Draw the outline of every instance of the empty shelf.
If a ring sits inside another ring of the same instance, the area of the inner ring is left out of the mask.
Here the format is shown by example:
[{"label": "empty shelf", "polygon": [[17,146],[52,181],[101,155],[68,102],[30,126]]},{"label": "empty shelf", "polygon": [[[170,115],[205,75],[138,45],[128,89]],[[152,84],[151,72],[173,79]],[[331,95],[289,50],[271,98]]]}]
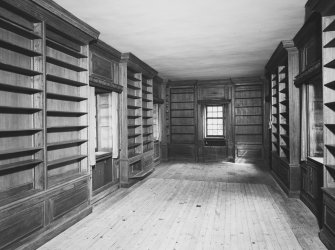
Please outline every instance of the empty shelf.
[{"label": "empty shelf", "polygon": [[138,115],[128,115],[128,118],[131,119],[136,119],[142,117]]},{"label": "empty shelf", "polygon": [[49,149],[63,147],[74,145],[77,145],[82,144],[88,141],[86,140],[68,140],[70,141],[65,141],[50,143],[47,144],[47,148]]},{"label": "empty shelf", "polygon": [[23,27],[6,20],[2,18],[0,18],[0,27],[3,28],[4,28],[19,35],[23,36],[29,39],[41,39],[41,36]]},{"label": "empty shelf", "polygon": [[141,80],[129,75],[128,74],[127,79],[133,82],[140,82]]},{"label": "empty shelf", "polygon": [[325,65],[325,67],[335,69],[335,60],[334,60],[330,62]]},{"label": "empty shelf", "polygon": [[146,102],[152,102],[152,100],[146,98],[142,98],[143,101]]},{"label": "empty shelf", "polygon": [[47,164],[48,167],[59,165],[60,165],[72,162],[79,161],[87,157],[86,155],[74,155],[76,156],[72,156],[63,158],[57,160],[49,161]]},{"label": "empty shelf", "polygon": [[34,51],[30,49],[25,48],[14,44],[0,39],[0,47],[16,52],[27,56],[33,57],[37,56],[41,56],[42,54],[38,52]]},{"label": "empty shelf", "polygon": [[0,137],[11,137],[16,136],[31,135],[38,132],[42,131],[42,129],[11,129],[9,130],[0,130]]},{"label": "empty shelf", "polygon": [[28,76],[35,76],[43,74],[40,72],[25,68],[19,67],[12,65],[7,64],[0,62],[0,70],[8,71],[14,73],[20,74]]},{"label": "empty shelf", "polygon": [[331,81],[333,82],[330,82],[324,85],[327,87],[335,90],[335,81]]},{"label": "empty shelf", "polygon": [[68,111],[64,111],[48,110],[47,113],[48,116],[56,116],[73,117],[77,117],[82,116],[87,114],[86,112],[82,112]]},{"label": "empty shelf", "polygon": [[324,29],[324,32],[333,31],[335,31],[335,21],[334,21]]},{"label": "empty shelf", "polygon": [[141,127],[141,125],[128,125],[128,128],[132,128]]},{"label": "empty shelf", "polygon": [[128,93],[127,97],[133,99],[139,99],[142,97],[138,96],[137,96],[129,94]]},{"label": "empty shelf", "polygon": [[46,74],[46,78],[47,80],[59,83],[69,85],[78,87],[82,86],[86,86],[88,84],[78,81],[69,79],[53,75],[48,74],[47,76]]},{"label": "empty shelf", "polygon": [[144,116],[141,118],[146,119],[150,119],[154,117],[150,116]]},{"label": "empty shelf", "polygon": [[151,140],[145,140],[147,141],[143,141],[143,143],[144,145],[149,144],[154,142]]},{"label": "empty shelf", "polygon": [[152,109],[153,108],[143,107],[141,108],[145,111],[151,111]]},{"label": "empty shelf", "polygon": [[332,39],[331,41],[324,46],[324,48],[334,48],[335,46],[335,39]]},{"label": "empty shelf", "polygon": [[333,110],[335,110],[335,102],[329,102],[324,104],[329,108]]},{"label": "empty shelf", "polygon": [[128,109],[138,109],[142,107],[139,106],[131,105],[127,105]]},{"label": "empty shelf", "polygon": [[65,45],[59,43],[49,39],[46,40],[46,45],[51,48],[55,49],[62,52],[79,59],[80,58],[87,58],[87,56],[75,50],[70,48]]},{"label": "empty shelf", "polygon": [[327,148],[334,151],[335,149],[335,144],[329,144],[325,145]]},{"label": "empty shelf", "polygon": [[75,179],[82,178],[88,174],[84,173],[67,173],[65,174],[64,174],[48,177],[48,188],[53,187],[59,185],[61,185]]},{"label": "empty shelf", "polygon": [[22,154],[27,153],[34,152],[44,149],[41,147],[34,147],[30,148],[18,148],[7,150],[0,151],[0,157],[3,156],[17,154]]},{"label": "empty shelf", "polygon": [[128,147],[129,148],[133,148],[137,147],[141,145],[141,143],[131,143],[133,144],[129,144]]},{"label": "empty shelf", "polygon": [[142,89],[142,92],[146,94],[152,94],[152,92],[150,92],[144,89]]},{"label": "empty shelf", "polygon": [[287,151],[289,151],[289,147],[284,145],[279,146],[284,150]]},{"label": "empty shelf", "polygon": [[331,171],[335,171],[335,165],[325,165],[326,168]]},{"label": "empty shelf", "polygon": [[[149,132],[151,133],[144,133],[143,136],[146,136],[144,137],[152,135],[154,133]],[[185,133],[180,133],[183,134]],[[189,133],[192,134],[194,133]]]},{"label": "empty shelf", "polygon": [[142,89],[140,87],[129,84],[127,84],[127,87],[131,89],[138,90]]},{"label": "empty shelf", "polygon": [[5,91],[17,93],[29,94],[33,94],[42,92],[44,90],[40,89],[37,89],[29,87],[24,87],[16,85],[12,85],[3,83],[0,83],[0,90]]},{"label": "empty shelf", "polygon": [[134,138],[139,136],[142,134],[130,134],[129,133],[128,138]]},{"label": "empty shelf", "polygon": [[325,124],[326,127],[330,130],[334,131],[335,133],[335,124]]},{"label": "empty shelf", "polygon": [[87,69],[76,65],[70,64],[66,62],[60,60],[47,56],[46,58],[46,62],[49,63],[71,70],[78,72],[88,71],[87,70]]},{"label": "empty shelf", "polygon": [[0,165],[0,171],[15,169],[30,167],[33,167],[43,162],[42,160],[25,160],[27,161],[23,161],[12,163],[7,164],[3,165]]},{"label": "empty shelf", "polygon": [[79,126],[55,126],[49,127],[47,128],[47,132],[57,132],[72,131],[76,131],[81,130],[87,128],[87,126],[77,125]]},{"label": "empty shelf", "polygon": [[0,112],[5,113],[22,114],[30,114],[38,112],[42,110],[43,109],[35,108],[18,107],[8,106],[0,106]]},{"label": "empty shelf", "polygon": [[73,101],[78,102],[82,101],[87,100],[87,98],[76,96],[70,95],[66,95],[54,93],[48,92],[47,94],[47,98],[52,99],[62,100],[69,101]]}]

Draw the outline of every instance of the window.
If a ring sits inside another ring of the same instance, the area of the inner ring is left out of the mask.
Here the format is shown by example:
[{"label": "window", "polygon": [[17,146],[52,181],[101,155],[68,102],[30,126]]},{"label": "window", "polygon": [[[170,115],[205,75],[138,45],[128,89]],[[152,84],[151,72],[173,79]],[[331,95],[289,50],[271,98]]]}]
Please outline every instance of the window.
[{"label": "window", "polygon": [[223,106],[207,106],[206,109],[206,137],[224,137],[224,131],[223,110]]},{"label": "window", "polygon": [[160,132],[159,115],[159,104],[154,104],[153,111],[153,135],[154,141],[155,141],[159,140],[160,136]]},{"label": "window", "polygon": [[308,124],[307,122],[308,130],[308,157],[323,157],[323,95],[322,84],[319,82],[315,82],[317,83],[308,85],[307,105],[308,105],[307,114]]}]

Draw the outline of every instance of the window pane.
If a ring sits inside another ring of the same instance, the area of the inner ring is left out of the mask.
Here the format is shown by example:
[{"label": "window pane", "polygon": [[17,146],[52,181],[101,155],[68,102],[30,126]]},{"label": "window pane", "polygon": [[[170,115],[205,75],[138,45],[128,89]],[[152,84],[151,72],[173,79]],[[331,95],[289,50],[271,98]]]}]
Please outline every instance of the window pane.
[{"label": "window pane", "polygon": [[223,136],[223,106],[208,106],[206,107],[207,111],[206,132],[207,136]]}]

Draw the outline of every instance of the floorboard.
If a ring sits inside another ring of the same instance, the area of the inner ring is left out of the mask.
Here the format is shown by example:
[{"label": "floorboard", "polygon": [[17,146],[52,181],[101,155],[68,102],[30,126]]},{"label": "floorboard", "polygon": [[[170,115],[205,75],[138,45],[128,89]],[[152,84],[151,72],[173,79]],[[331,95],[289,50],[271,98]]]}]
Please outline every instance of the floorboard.
[{"label": "floorboard", "polygon": [[281,191],[264,166],[253,164],[214,163],[210,164],[180,163],[168,163],[162,165],[149,177],[129,189],[121,189],[100,202],[94,209],[93,213],[41,247],[40,250],[71,249],[201,249],[235,249],[239,250],[250,249],[254,250],[269,249],[308,249],[319,250],[326,249],[319,239],[318,234],[319,229],[315,217],[299,199],[289,198]]}]

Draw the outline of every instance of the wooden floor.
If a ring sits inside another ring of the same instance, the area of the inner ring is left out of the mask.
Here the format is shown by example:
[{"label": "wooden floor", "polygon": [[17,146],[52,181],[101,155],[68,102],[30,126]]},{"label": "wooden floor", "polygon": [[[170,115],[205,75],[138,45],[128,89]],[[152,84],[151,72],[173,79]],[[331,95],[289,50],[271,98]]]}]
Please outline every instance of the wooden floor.
[{"label": "wooden floor", "polygon": [[325,249],[317,234],[319,229],[315,218],[299,199],[287,199],[270,176],[262,167],[251,164],[233,164],[229,163],[211,164],[171,163],[160,166],[149,178],[127,190],[122,189],[95,207],[92,214],[46,244],[40,249],[171,249],[288,249]]}]

